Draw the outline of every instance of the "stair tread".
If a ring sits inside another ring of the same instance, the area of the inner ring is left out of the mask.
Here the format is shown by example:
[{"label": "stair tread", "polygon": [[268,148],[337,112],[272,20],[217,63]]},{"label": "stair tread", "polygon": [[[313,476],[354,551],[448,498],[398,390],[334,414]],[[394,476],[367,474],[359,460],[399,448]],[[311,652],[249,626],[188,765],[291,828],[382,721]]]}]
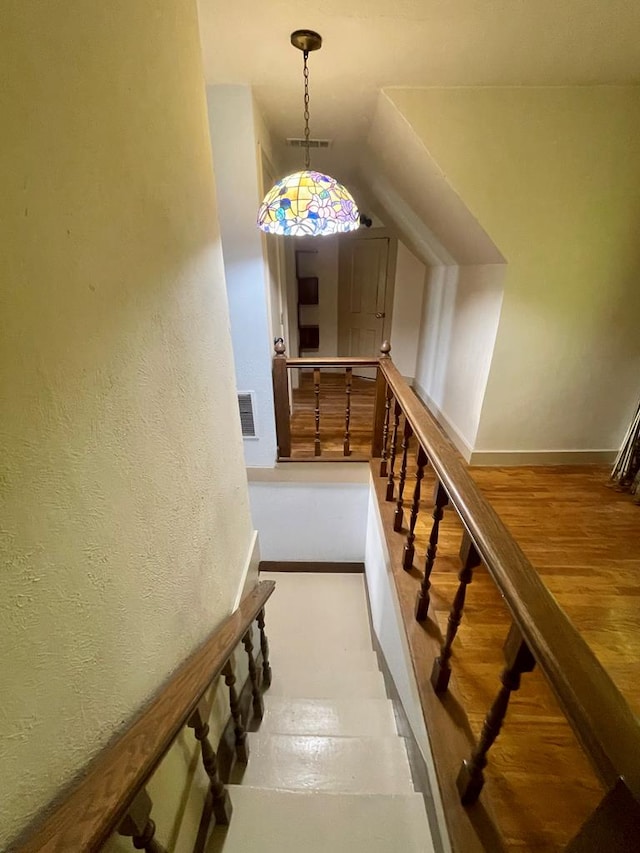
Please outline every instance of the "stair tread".
[{"label": "stair tread", "polygon": [[352,736],[391,736],[397,733],[392,703],[386,699],[314,699],[306,698],[294,699],[266,695],[265,700],[265,715],[259,731],[282,734]]},{"label": "stair tread", "polygon": [[242,779],[243,784],[257,787],[317,791],[342,791],[350,793],[370,793],[391,794],[410,793],[414,790],[404,741],[396,735],[373,737],[360,736],[348,737],[272,734],[265,731],[249,735],[250,759]]},{"label": "stair tread", "polygon": [[295,791],[276,791],[244,786],[228,786],[234,811],[229,828],[215,828],[206,853],[322,853],[356,853],[361,850],[367,853],[388,853],[392,850],[401,850],[405,853],[430,853],[434,851],[422,797],[414,793],[397,795],[312,793]]}]

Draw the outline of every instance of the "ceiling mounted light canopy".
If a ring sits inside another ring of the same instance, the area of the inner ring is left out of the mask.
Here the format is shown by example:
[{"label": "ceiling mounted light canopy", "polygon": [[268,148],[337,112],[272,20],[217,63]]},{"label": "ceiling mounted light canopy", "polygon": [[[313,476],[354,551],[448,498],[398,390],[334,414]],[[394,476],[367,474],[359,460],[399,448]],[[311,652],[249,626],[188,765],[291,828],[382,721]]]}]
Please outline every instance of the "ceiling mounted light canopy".
[{"label": "ceiling mounted light canopy", "polygon": [[303,52],[305,140],[303,146],[305,150],[304,170],[289,175],[278,181],[266,195],[259,209],[257,223],[259,228],[268,233],[287,236],[319,236],[356,230],[360,223],[359,211],[352,196],[346,188],[332,177],[310,169],[309,90],[308,86],[309,74],[307,61],[309,52],[320,49],[323,40],[319,34],[309,30],[297,30],[291,34],[291,44]]}]

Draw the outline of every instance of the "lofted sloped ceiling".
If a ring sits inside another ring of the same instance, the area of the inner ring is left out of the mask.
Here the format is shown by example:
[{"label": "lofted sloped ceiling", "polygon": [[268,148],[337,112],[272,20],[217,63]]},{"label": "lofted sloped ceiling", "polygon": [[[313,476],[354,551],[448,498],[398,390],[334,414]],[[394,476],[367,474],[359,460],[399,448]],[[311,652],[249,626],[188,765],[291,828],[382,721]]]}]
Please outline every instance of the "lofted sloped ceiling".
[{"label": "lofted sloped ceiling", "polygon": [[[334,140],[330,151],[314,153],[314,164],[346,179],[357,165],[376,109],[378,92],[385,87],[567,85],[631,83],[640,81],[640,2],[636,0],[412,0],[317,0],[312,5],[289,0],[233,0],[199,0],[206,79],[209,84],[250,84],[276,140],[302,135],[301,56],[289,43],[290,31],[303,27],[317,29],[324,37],[324,49],[311,57],[312,135]],[[285,170],[300,163],[300,151],[281,149],[281,162]]]},{"label": "lofted sloped ceiling", "polygon": [[385,93],[380,92],[359,169],[364,184],[380,209],[384,220],[393,226],[418,256],[427,264],[502,264],[505,260],[499,250],[448,182],[446,177],[410,124]]}]

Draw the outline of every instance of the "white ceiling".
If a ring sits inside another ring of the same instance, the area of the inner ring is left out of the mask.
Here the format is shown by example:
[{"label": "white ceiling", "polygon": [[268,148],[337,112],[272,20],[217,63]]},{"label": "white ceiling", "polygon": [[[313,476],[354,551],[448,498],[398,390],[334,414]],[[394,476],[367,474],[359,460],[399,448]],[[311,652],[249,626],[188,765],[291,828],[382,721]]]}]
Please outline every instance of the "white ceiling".
[{"label": "white ceiling", "polygon": [[[545,85],[640,83],[640,0],[412,0],[315,0],[311,3],[289,0],[199,0],[206,79],[209,84],[250,84],[276,140],[302,135],[302,55],[288,43],[292,29],[311,28],[323,34],[323,50],[310,55],[311,135],[335,140],[331,151],[314,154],[314,165],[344,174],[358,163],[358,146],[364,142],[380,88],[392,86]],[[301,153],[289,151],[286,167],[301,160]]]}]

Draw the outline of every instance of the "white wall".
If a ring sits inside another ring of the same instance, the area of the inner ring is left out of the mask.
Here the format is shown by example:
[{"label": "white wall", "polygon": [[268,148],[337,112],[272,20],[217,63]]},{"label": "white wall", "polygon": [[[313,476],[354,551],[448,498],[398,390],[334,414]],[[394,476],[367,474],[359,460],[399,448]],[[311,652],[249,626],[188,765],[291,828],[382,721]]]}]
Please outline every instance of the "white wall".
[{"label": "white wall", "polygon": [[0,142],[2,265],[0,272],[0,450],[2,490],[0,633],[0,682],[2,686],[0,849],[110,740],[233,607],[252,538],[235,391],[228,314],[211,160],[195,1],[167,0],[160,15],[156,2],[99,4],[63,14],[60,5],[6,0],[2,12],[3,96]]},{"label": "white wall", "polygon": [[261,558],[265,560],[290,561],[317,561],[360,562],[364,561],[366,524],[369,486],[369,465],[354,463],[328,463],[320,465],[309,463],[285,464],[278,465],[273,471],[249,471],[249,490],[253,522],[259,533]]},{"label": "white wall", "polygon": [[[482,225],[508,261],[500,325],[475,444],[484,461],[527,463],[534,461],[576,462],[612,459],[637,404],[639,388],[640,257],[637,236],[640,171],[640,86],[495,87],[387,90],[397,112],[395,119],[430,157],[450,191]],[[463,258],[452,251],[458,263],[479,263],[481,257]],[[406,158],[397,158],[399,170],[406,167]],[[380,128],[382,138],[389,125]]]},{"label": "white wall", "polygon": [[207,90],[209,121],[219,207],[221,211],[220,224],[235,366],[237,390],[255,392],[255,415],[258,438],[244,440],[245,461],[248,466],[273,466],[276,456],[276,441],[271,371],[272,341],[272,327],[268,301],[268,273],[265,261],[263,237],[256,225],[258,204],[262,197],[257,162],[254,107],[251,89],[245,86],[210,86]]},{"label": "white wall", "polygon": [[450,850],[443,809],[439,794],[439,788],[415,677],[394,581],[391,572],[390,559],[385,539],[374,486],[370,481],[367,517],[365,560],[366,578],[373,630],[383,653],[413,734],[425,761],[430,784],[430,799],[427,803],[429,818],[436,826],[431,831],[439,832],[442,850]]},{"label": "white wall", "polygon": [[[387,220],[392,223],[399,235],[397,283],[411,251],[412,279],[417,282],[421,262],[428,268],[418,336],[396,333],[395,302],[392,332],[392,356],[405,376],[415,375],[414,388],[436,416],[464,456],[471,459],[476,440],[501,311],[505,265],[504,259],[495,244],[450,185],[428,150],[386,93],[380,93],[362,166],[371,192]],[[401,298],[398,306],[403,322],[411,323],[410,305],[403,305]],[[405,350],[404,342],[417,341],[414,374],[408,372],[414,360],[414,348],[411,344]],[[399,146],[403,152],[403,158],[396,157]]]},{"label": "white wall", "polygon": [[423,263],[398,239],[391,334],[392,356],[394,363],[400,372],[408,381],[413,382],[416,375],[416,366],[418,354],[421,321],[423,309],[427,269]]},{"label": "white wall", "polygon": [[[261,231],[261,235],[265,265],[266,287],[269,314],[271,326],[271,342],[278,337],[286,337],[285,331],[288,327],[288,309],[286,297],[285,238],[279,236],[266,234]],[[275,183],[281,172],[276,160],[272,136],[255,99],[253,99],[253,110],[256,146],[256,155],[259,196],[261,200]]]},{"label": "white wall", "polygon": [[476,266],[436,266],[430,268],[422,317],[415,386],[418,393],[441,421],[464,456],[469,459],[475,445],[502,305],[504,265],[480,265]]}]

